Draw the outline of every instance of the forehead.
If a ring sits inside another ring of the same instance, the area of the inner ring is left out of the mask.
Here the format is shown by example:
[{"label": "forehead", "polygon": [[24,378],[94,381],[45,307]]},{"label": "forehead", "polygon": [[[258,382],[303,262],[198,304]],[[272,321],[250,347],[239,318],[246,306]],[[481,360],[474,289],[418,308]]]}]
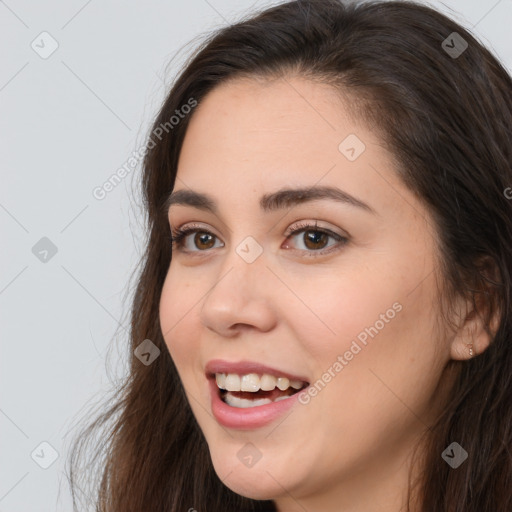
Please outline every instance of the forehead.
[{"label": "forehead", "polygon": [[[186,140],[194,138],[195,142],[216,147],[220,143],[219,151],[226,144],[230,145],[229,150],[248,153],[261,152],[261,148],[256,148],[255,143],[266,142],[268,151],[280,149],[280,153],[290,150],[298,151],[306,140],[310,142],[305,149],[313,144],[322,148],[332,147],[337,148],[338,132],[354,127],[354,121],[350,119],[339,92],[328,85],[316,83],[300,78],[284,78],[270,81],[259,79],[244,79],[232,80],[217,87],[203,98],[191,119],[187,132]],[[288,142],[287,147],[281,147],[284,141]],[[237,145],[233,147],[235,140]]]},{"label": "forehead", "polygon": [[[190,178],[198,171],[215,170],[217,176],[221,169],[248,173],[249,168],[267,178],[276,173],[282,175],[290,172],[298,178],[303,171],[306,177],[328,169],[342,158],[348,163],[339,150],[339,145],[349,134],[354,134],[367,145],[379,143],[375,135],[352,120],[338,92],[328,85],[315,83],[302,78],[288,78],[269,81],[245,79],[234,80],[218,86],[203,99],[193,113],[182,145],[178,166],[178,174],[187,174]],[[355,168],[354,162],[350,167]]]},{"label": "forehead", "polygon": [[[231,81],[217,87],[203,99],[193,113],[183,143],[178,164],[176,189],[187,188],[202,192],[209,192],[221,202],[230,202],[230,206],[248,207],[251,202],[259,209],[259,200],[265,193],[287,188],[320,185],[337,187],[373,206],[376,211],[406,207],[398,196],[408,198],[409,203],[416,201],[401,182],[393,168],[393,159],[376,134],[353,118],[346,104],[346,98],[331,86],[292,77],[270,81],[244,79]],[[348,158],[346,153],[347,139],[359,153],[356,158]]]}]

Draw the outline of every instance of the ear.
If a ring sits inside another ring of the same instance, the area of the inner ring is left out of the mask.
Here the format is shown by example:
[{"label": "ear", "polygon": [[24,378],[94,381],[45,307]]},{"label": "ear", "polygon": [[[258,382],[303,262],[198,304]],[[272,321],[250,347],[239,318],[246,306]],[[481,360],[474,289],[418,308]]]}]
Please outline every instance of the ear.
[{"label": "ear", "polygon": [[489,272],[488,260],[486,269],[483,273],[486,279],[485,291],[475,293],[475,304],[470,300],[462,300],[460,297],[457,306],[457,317],[459,328],[457,332],[452,340],[450,350],[451,358],[457,360],[465,360],[477,356],[485,351],[492,342],[498,329],[501,315],[492,288],[489,284],[496,284],[496,268]]},{"label": "ear", "polygon": [[451,343],[451,358],[457,360],[463,360],[470,359],[484,352],[489,346],[492,340],[493,335],[491,331],[485,328],[485,322],[480,313],[473,309],[465,317],[462,325],[453,339]]}]

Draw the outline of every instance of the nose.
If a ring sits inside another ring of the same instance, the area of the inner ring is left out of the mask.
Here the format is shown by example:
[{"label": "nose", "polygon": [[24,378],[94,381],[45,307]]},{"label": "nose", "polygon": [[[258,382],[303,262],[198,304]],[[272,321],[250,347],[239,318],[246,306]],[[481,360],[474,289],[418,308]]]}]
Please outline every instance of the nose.
[{"label": "nose", "polygon": [[204,298],[200,313],[201,323],[207,328],[223,337],[235,337],[242,331],[250,329],[266,332],[272,329],[276,323],[276,310],[273,306],[275,298],[273,296],[273,285],[275,285],[275,275],[267,268],[263,254],[251,263],[247,262],[233,249],[225,261],[215,281],[208,285],[210,289]]}]

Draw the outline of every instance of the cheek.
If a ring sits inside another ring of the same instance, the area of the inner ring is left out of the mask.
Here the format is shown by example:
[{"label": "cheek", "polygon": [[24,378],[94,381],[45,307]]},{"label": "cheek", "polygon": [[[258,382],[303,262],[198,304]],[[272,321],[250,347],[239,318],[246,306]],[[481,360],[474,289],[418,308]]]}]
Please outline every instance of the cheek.
[{"label": "cheek", "polygon": [[[331,276],[339,277],[315,281],[315,288],[311,290],[311,284],[296,282],[294,290],[308,306],[307,312],[300,301],[290,302],[288,308],[295,308],[293,316],[299,320],[294,322],[295,338],[301,342],[304,353],[310,360],[311,374],[319,380],[317,400],[329,408],[335,403],[343,403],[343,411],[351,410],[369,421],[379,409],[383,417],[397,412],[396,407],[406,412],[401,400],[412,407],[416,404],[420,405],[427,401],[437,382],[443,361],[438,352],[439,345],[434,336],[433,275],[422,281],[418,271],[387,261],[384,268],[375,265],[372,270],[351,268],[351,273],[332,272]],[[345,421],[346,417],[340,414],[339,421]],[[418,393],[418,382],[424,389]]]},{"label": "cheek", "polygon": [[[323,285],[313,291],[305,284],[294,289],[320,318],[309,312],[305,315],[303,303],[294,305],[297,321],[295,337],[301,341],[303,353],[310,361],[314,383],[317,393],[305,407],[316,430],[321,430],[323,439],[340,439],[339,443],[330,444],[327,450],[320,440],[313,443],[324,458],[322,463],[331,468],[340,468],[340,461],[356,461],[379,451],[385,445],[397,450],[404,438],[413,437],[417,429],[425,425],[417,417],[424,417],[439,378],[441,367],[432,333],[434,312],[430,308],[433,278],[427,279],[419,286],[414,273],[400,280],[382,277],[394,275],[388,266],[386,272],[353,272],[335,279],[324,280]],[[329,416],[329,421],[318,424],[318,418]]]},{"label": "cheek", "polygon": [[[296,317],[300,319],[302,332],[307,334],[302,338],[308,342],[308,350],[316,354],[325,364],[326,356],[332,360],[352,347],[352,342],[356,341],[361,347],[360,355],[364,352],[373,352],[380,357],[396,358],[399,350],[410,354],[432,337],[434,321],[436,316],[433,306],[435,302],[435,284],[431,260],[418,265],[409,247],[407,251],[399,249],[384,256],[380,253],[369,254],[363,261],[353,261],[351,256],[339,266],[308,280],[296,279],[292,288],[304,304],[297,305]],[[434,348],[432,344],[427,348]]]},{"label": "cheek", "polygon": [[[192,283],[182,277],[171,269],[166,276],[162,291],[159,308],[160,323],[165,342],[180,374],[187,365],[196,352],[193,345],[199,336],[193,336],[194,323],[193,319],[197,312],[199,296]],[[187,343],[182,342],[187,339]]]},{"label": "cheek", "polygon": [[286,310],[281,310],[284,318],[297,319],[293,321],[296,339],[301,340],[307,353],[311,354],[321,365],[316,371],[325,369],[336,360],[337,356],[343,354],[351,348],[353,341],[357,340],[361,347],[367,347],[375,332],[375,323],[379,332],[387,330],[400,314],[397,311],[403,295],[397,287],[383,279],[383,273],[370,273],[365,269],[352,266],[349,273],[337,268],[313,279],[305,279],[288,280],[296,296],[287,295]]}]

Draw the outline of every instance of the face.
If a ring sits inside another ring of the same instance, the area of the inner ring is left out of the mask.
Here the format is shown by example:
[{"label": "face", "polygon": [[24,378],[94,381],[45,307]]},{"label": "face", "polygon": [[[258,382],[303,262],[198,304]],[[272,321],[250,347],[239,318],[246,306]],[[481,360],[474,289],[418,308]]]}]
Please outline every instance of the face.
[{"label": "face", "polygon": [[[216,473],[230,489],[252,499],[273,499],[286,510],[340,510],[340,505],[372,499],[378,490],[392,511],[406,483],[407,458],[416,439],[427,427],[435,390],[450,351],[436,335],[435,282],[436,251],[429,213],[399,179],[384,145],[371,130],[351,119],[338,94],[329,87],[297,78],[276,81],[238,80],[219,86],[204,99],[192,117],[181,151],[174,192],[184,191],[207,195],[213,204],[188,200],[182,193],[171,205],[168,218],[172,229],[194,229],[175,244],[160,302],[160,320],[166,344],[175,363],[194,414],[206,438]],[[268,197],[284,190],[305,189],[302,198],[291,193]],[[334,189],[329,198],[313,193],[318,187]]]}]

